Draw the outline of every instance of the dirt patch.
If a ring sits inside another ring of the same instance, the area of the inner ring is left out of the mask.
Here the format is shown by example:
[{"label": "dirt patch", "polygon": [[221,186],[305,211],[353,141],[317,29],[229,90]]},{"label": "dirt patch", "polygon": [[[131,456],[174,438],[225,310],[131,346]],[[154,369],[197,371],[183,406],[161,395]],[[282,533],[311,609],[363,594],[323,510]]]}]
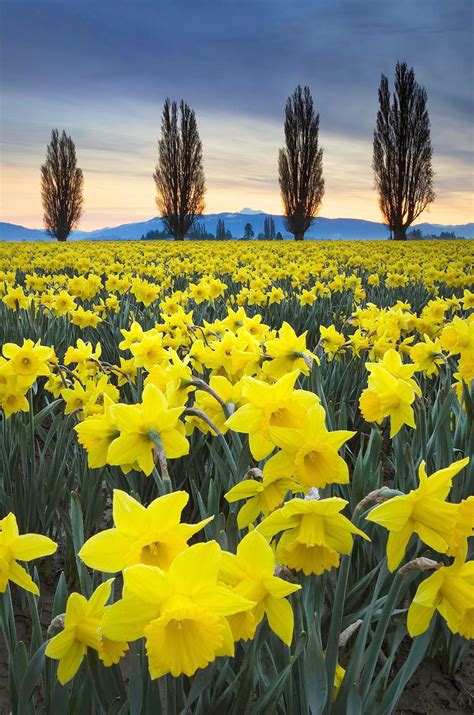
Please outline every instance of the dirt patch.
[{"label": "dirt patch", "polygon": [[396,709],[396,715],[472,715],[474,708],[474,645],[466,652],[461,666],[454,676],[448,676],[443,673],[439,662],[435,659],[429,658],[425,659],[407,685]]}]

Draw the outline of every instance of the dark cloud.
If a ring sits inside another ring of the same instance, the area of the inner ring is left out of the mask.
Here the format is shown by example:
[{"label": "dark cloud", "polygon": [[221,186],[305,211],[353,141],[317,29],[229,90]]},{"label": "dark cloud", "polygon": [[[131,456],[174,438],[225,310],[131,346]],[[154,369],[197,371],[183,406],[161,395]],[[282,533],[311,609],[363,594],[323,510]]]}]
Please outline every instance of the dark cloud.
[{"label": "dark cloud", "polygon": [[165,94],[185,97],[199,107],[256,112],[259,116],[281,114],[283,102],[296,83],[309,83],[313,88],[324,117],[334,126],[357,131],[361,119],[372,114],[380,72],[391,73],[395,62],[402,57],[415,66],[419,79],[427,86],[433,104],[467,118],[472,108],[472,1],[403,0],[393,4],[376,0],[315,1],[289,0],[215,1],[99,0],[59,0],[1,0],[3,89],[66,97],[73,96],[114,95],[121,92],[146,102],[160,101]]},{"label": "dark cloud", "polygon": [[[28,142],[45,144],[45,128],[75,114],[74,136],[87,142],[88,151],[129,154],[143,150],[144,141],[132,128],[146,126],[154,140],[147,143],[154,149],[163,97],[185,98],[199,113],[254,118],[261,132],[261,122],[281,122],[286,98],[298,83],[310,85],[320,114],[323,145],[326,133],[370,143],[377,106],[377,88],[382,72],[392,77],[395,63],[402,59],[415,67],[417,78],[427,88],[435,152],[461,164],[472,163],[472,133],[474,66],[472,35],[474,6],[472,0],[401,0],[394,2],[373,0],[0,0],[1,85],[5,101],[0,119],[4,141],[14,144],[10,153],[17,157]],[[115,123],[110,115],[122,101],[134,109]],[[249,183],[271,181],[268,177],[251,175],[248,162],[242,174]],[[95,128],[102,127],[100,140],[94,140]],[[156,107],[156,124],[151,122]],[[110,125],[110,137],[103,135]]]}]

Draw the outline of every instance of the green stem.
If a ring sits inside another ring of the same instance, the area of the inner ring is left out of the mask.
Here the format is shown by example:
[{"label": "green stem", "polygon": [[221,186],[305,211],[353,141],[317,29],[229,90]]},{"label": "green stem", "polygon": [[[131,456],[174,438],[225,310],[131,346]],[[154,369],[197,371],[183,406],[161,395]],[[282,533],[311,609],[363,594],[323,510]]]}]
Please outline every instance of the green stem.
[{"label": "green stem", "polygon": [[224,436],[217,426],[212,421],[205,412],[202,411],[195,408],[186,408],[183,414],[186,415],[198,417],[208,424],[211,429],[217,436],[225,452],[231,469],[235,478],[237,477],[237,466],[235,460]]},{"label": "green stem", "polygon": [[200,378],[193,376],[192,380],[189,384],[197,387],[206,392],[213,397],[220,404],[227,419],[232,413],[228,404],[222,399],[214,389],[210,387],[210,385]]},{"label": "green stem", "polygon": [[385,601],[374,635],[366,654],[366,661],[361,680],[360,687],[360,691],[361,697],[365,697],[371,684],[375,669],[383,643],[389,622],[400,596],[401,589],[404,582],[404,577],[397,572],[393,580]]},{"label": "green stem", "polygon": [[30,388],[28,392],[29,410],[29,427],[31,447],[32,473],[35,474],[35,454],[36,450],[35,445],[35,431],[34,418],[33,399],[32,388]]},{"label": "green stem", "polygon": [[326,648],[326,657],[327,687],[328,687],[326,703],[324,714],[330,713],[334,687],[334,681],[338,658],[339,642],[339,638],[341,630],[349,572],[351,559],[350,555],[342,556],[337,582],[334,599],[333,608]]},{"label": "green stem", "polygon": [[17,638],[10,590],[8,585],[5,592],[0,594],[0,618],[2,630],[8,653],[10,659],[12,659],[16,648]]}]

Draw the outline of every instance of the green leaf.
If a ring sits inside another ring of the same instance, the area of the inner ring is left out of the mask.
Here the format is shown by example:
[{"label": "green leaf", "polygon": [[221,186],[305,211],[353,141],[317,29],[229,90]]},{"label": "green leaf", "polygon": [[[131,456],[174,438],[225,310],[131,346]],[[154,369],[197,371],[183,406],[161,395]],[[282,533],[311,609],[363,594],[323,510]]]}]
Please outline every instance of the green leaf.
[{"label": "green leaf", "polygon": [[259,697],[257,702],[247,711],[250,715],[259,715],[271,704],[272,708],[271,712],[275,712],[276,705],[282,693],[286,683],[297,660],[303,652],[306,641],[306,634],[302,633],[300,636],[295,647],[295,651],[290,663],[285,667],[279,676],[275,679],[271,685],[266,688],[264,694]]},{"label": "green leaf", "polygon": [[426,654],[435,626],[435,619],[432,619],[430,628],[423,634],[413,639],[408,655],[402,667],[393,680],[384,695],[381,703],[380,710],[381,715],[390,715],[393,713],[406,685],[420,664]]},{"label": "green leaf", "polygon": [[131,672],[128,688],[127,699],[130,710],[130,715],[139,715],[141,714],[144,695],[143,688],[143,684],[142,659],[140,653],[137,652]]},{"label": "green leaf", "polygon": [[52,619],[61,614],[65,613],[68,596],[68,592],[66,580],[63,570],[59,577],[55,592],[52,610]]},{"label": "green leaf", "polygon": [[322,645],[319,619],[315,612],[304,656],[303,667],[305,692],[310,710],[313,715],[320,715],[326,703],[328,691],[325,658]]},{"label": "green leaf", "polygon": [[43,671],[45,663],[45,650],[48,642],[44,642],[38,649],[31,658],[21,683],[18,708],[19,713],[26,712],[26,708],[30,703],[33,691],[39,680]]},{"label": "green leaf", "polygon": [[81,503],[79,495],[75,492],[72,492],[70,504],[72,532],[73,542],[76,553],[79,552],[84,543],[83,517]]},{"label": "green leaf", "polygon": [[197,671],[192,680],[192,684],[185,702],[186,713],[192,705],[196,702],[201,695],[210,685],[216,672],[216,663],[215,661],[206,668]]}]

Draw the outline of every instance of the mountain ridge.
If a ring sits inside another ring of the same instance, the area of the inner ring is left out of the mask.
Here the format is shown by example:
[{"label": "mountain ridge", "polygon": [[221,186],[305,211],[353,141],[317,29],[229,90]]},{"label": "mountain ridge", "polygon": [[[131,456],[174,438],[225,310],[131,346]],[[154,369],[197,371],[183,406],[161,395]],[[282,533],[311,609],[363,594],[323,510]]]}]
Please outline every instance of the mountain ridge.
[{"label": "mountain ridge", "polygon": [[[382,223],[362,219],[317,217],[305,236],[309,240],[383,240],[389,237],[387,227]],[[163,230],[163,222],[158,216],[147,220],[121,224],[88,231],[77,230],[72,233],[69,240],[136,240],[149,231]],[[245,223],[251,223],[255,237],[263,231],[264,218],[270,214],[246,208],[236,212],[223,212],[203,215],[199,221],[209,233],[215,233],[217,221],[223,218],[226,229],[230,230],[234,238],[239,238],[243,235]],[[32,229],[16,224],[0,221],[0,241],[53,241],[43,229]],[[419,229],[425,234],[438,234],[442,231],[454,232],[457,237],[474,238],[474,223],[452,225],[421,223],[411,227]],[[286,238],[291,236],[284,226],[284,217],[280,215],[273,215],[276,232],[280,232]],[[242,211],[251,211],[251,213],[242,213]]]}]

